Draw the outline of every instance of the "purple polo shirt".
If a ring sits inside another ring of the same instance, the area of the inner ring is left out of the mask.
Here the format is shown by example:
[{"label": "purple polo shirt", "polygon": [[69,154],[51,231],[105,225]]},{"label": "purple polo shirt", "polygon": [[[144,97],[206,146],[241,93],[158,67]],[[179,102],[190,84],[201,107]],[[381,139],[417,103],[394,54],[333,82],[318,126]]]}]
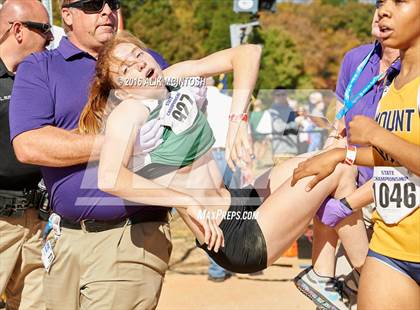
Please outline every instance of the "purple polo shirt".
[{"label": "purple polo shirt", "polygon": [[[44,127],[49,125],[69,130],[77,127],[80,114],[87,101],[89,92],[90,82],[94,74],[96,59],[74,46],[65,36],[57,49],[44,51],[30,55],[19,65],[13,88],[9,111],[11,140],[23,132]],[[121,199],[101,191],[97,188],[97,161],[92,163],[61,168],[41,167],[42,174],[48,190],[51,203],[54,211],[69,220],[79,221],[85,219],[108,220],[123,219],[140,212],[153,212],[160,208],[135,204]],[[162,67],[167,66],[160,55],[156,59]],[[152,55],[157,56],[154,51]]]},{"label": "purple polo shirt", "polygon": [[[346,88],[358,66],[374,47],[374,44],[368,44],[357,47],[351,50],[345,55],[342,63],[336,88],[336,97],[343,103],[344,101],[344,96]],[[383,83],[376,83],[360,100],[347,113],[345,117],[345,124],[347,131],[349,123],[355,115],[363,115],[374,118],[379,100],[381,99],[383,90]],[[380,45],[378,44],[353,88],[350,98],[354,96],[366,86],[375,76],[379,74],[382,49]],[[358,186],[362,185],[372,178],[373,169],[369,167],[358,166]],[[391,66],[395,69],[399,71],[400,63],[396,62]]]}]

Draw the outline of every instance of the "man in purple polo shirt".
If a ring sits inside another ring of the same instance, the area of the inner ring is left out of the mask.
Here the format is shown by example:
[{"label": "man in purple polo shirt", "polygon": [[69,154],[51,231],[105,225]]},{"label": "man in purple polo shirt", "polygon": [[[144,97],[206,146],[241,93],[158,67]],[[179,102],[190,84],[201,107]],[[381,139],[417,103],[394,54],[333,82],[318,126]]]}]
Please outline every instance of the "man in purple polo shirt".
[{"label": "man in purple polo shirt", "polygon": [[[340,200],[330,199],[317,213],[319,219],[314,219],[314,231],[322,232],[322,238],[314,238],[314,242],[320,242],[313,247],[318,249],[317,253],[313,253],[313,266],[303,271],[295,280],[296,285],[301,289],[308,292],[312,299],[317,305],[325,307],[334,307],[340,309],[348,309],[348,305],[344,305],[340,291],[336,291],[337,285],[334,279],[335,271],[335,247],[327,245],[337,244],[338,236],[335,229],[321,224],[331,222],[341,220],[335,216],[339,213],[335,210],[340,207]],[[339,102],[337,112],[344,106],[346,90],[358,67],[368,55],[372,52],[359,77],[355,82],[350,95],[351,100],[368,85],[376,75],[386,72],[388,77],[399,73],[400,62],[396,61],[400,51],[383,47],[380,43],[377,12],[375,11],[372,26],[372,35],[378,40],[379,44],[366,44],[353,49],[347,53],[343,59],[336,88],[336,96]],[[348,125],[355,115],[363,115],[374,118],[378,103],[382,96],[386,82],[383,78],[373,85],[347,113],[338,123],[336,127],[348,129]],[[358,166],[357,186],[361,187],[372,178],[373,168]],[[333,147],[345,146],[347,142],[346,138],[333,142]],[[362,188],[369,197],[371,188],[367,185]],[[355,264],[354,268],[361,268],[365,259]],[[354,274],[357,282],[359,273],[355,270]],[[370,220],[369,213],[365,220]],[[347,253],[350,257],[352,253]],[[351,299],[351,303],[356,301]]]},{"label": "man in purple polo shirt", "polygon": [[[62,39],[57,49],[31,55],[20,64],[13,90],[10,111],[11,139],[18,159],[23,162],[40,165],[54,212],[61,217],[61,230],[56,227],[48,234],[55,258],[46,264],[48,270],[44,278],[44,290],[48,309],[150,309],[156,307],[164,274],[167,268],[171,247],[166,208],[131,205],[121,199],[99,191],[97,187],[97,165],[91,162],[88,167],[86,161],[98,159],[102,140],[101,136],[82,136],[70,131],[77,128],[80,114],[87,101],[90,82],[95,70],[96,57],[103,44],[112,38],[118,23],[117,11],[120,5],[118,0],[62,1],[62,17],[67,36]],[[158,62],[164,66],[163,59],[155,54]]]}]

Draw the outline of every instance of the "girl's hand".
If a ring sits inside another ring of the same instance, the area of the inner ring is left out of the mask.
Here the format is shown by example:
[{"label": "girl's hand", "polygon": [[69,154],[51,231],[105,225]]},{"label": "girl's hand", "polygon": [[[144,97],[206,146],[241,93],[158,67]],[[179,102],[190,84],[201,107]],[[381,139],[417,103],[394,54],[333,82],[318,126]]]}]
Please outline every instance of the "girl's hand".
[{"label": "girl's hand", "polygon": [[207,245],[207,250],[213,250],[217,253],[220,247],[224,247],[224,238],[222,230],[219,228],[215,214],[198,205],[189,205],[186,209],[188,215],[192,220],[199,228],[204,235],[204,241]]},{"label": "girl's hand", "polygon": [[355,116],[349,124],[349,141],[351,144],[368,145],[372,145],[372,137],[374,137],[378,131],[382,129],[374,120],[365,116],[357,115],[359,116]]},{"label": "girl's hand", "polygon": [[227,135],[226,144],[226,149],[225,156],[228,164],[232,171],[235,171],[235,166],[245,166],[246,164],[251,162],[251,158],[254,157],[252,147],[251,138],[248,132],[248,123],[244,121],[230,121]]},{"label": "girl's hand", "polygon": [[308,184],[304,190],[309,191],[314,187],[322,180],[334,172],[335,168],[340,162],[344,161],[345,157],[346,150],[337,148],[320,154],[310,158],[305,161],[300,163],[296,169],[294,169],[293,176],[291,182],[291,186],[293,186],[301,179],[308,176],[315,176]]}]

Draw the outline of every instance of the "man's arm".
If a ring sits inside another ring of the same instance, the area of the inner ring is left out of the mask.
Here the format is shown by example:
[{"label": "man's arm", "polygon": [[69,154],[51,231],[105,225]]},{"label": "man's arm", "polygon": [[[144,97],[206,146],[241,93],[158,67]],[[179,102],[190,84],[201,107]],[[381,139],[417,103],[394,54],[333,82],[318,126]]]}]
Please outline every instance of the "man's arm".
[{"label": "man's arm", "polygon": [[98,160],[103,141],[103,136],[97,135],[80,135],[76,133],[52,126],[46,126],[41,128],[27,131],[20,134],[14,138],[12,142],[17,159],[24,163],[43,166],[58,167],[64,167],[88,162],[90,160]]}]

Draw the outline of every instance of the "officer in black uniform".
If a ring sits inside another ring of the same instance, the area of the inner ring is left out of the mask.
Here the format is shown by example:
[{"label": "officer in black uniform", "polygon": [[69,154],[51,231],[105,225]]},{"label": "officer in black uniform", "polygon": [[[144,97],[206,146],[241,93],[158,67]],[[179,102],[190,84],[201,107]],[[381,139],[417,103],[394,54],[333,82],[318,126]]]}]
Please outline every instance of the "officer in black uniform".
[{"label": "officer in black uniform", "polygon": [[45,223],[39,217],[39,207],[44,205],[44,192],[38,189],[38,184],[42,178],[38,167],[22,164],[17,161],[9,138],[9,120],[8,115],[9,105],[15,73],[20,62],[31,53],[43,50],[53,38],[50,29],[48,13],[40,2],[36,0],[7,0],[0,10],[0,151],[1,155],[0,166],[0,293],[6,292],[8,309],[45,309],[42,294],[43,269],[41,261],[41,239],[42,229]]}]

